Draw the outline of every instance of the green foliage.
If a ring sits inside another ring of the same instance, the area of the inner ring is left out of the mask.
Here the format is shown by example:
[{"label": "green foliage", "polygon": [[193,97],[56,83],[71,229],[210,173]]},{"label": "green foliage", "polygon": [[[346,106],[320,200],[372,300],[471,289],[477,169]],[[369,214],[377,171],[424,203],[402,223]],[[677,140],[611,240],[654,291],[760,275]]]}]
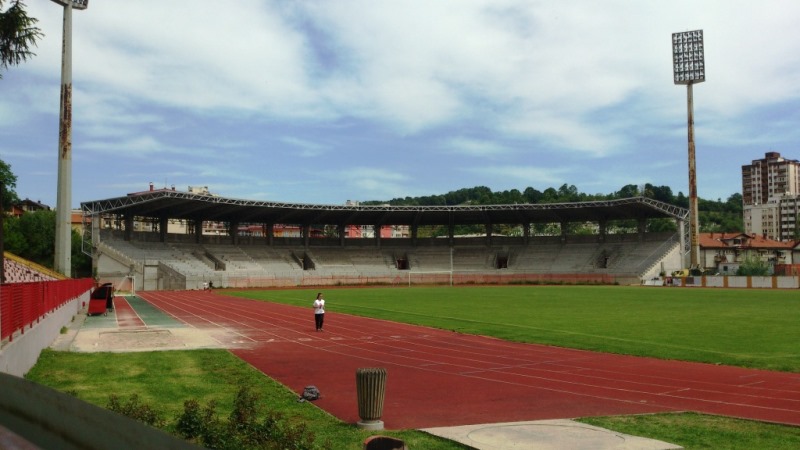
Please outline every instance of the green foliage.
[{"label": "green foliage", "polygon": [[[4,234],[4,249],[21,257],[52,269],[54,262],[54,252],[56,212],[42,210],[26,213],[19,217],[9,217],[5,219],[3,224]],[[73,278],[91,277],[91,258],[82,251],[82,238],[77,231],[71,230],[71,252],[72,274]]]},{"label": "green foliage", "polygon": [[758,257],[757,256],[748,254],[737,270],[736,275],[741,276],[766,276],[770,274],[770,269],[769,265]]},{"label": "green foliage", "polygon": [[[36,45],[36,41],[42,38],[43,34],[39,28],[35,26],[38,20],[28,16],[23,0],[11,0],[9,8],[5,11],[0,11],[0,68],[5,69],[12,65],[17,65],[35,55],[30,48]],[[0,9],[2,9],[4,1],[0,0]]]},{"label": "green foliage", "polygon": [[197,400],[192,399],[184,401],[184,412],[178,418],[176,424],[176,430],[184,439],[193,440],[200,438],[209,425],[216,418],[216,402],[212,399],[205,408],[201,407]]},{"label": "green foliage", "polygon": [[279,412],[268,412],[263,419],[259,419],[260,413],[258,405],[259,396],[243,385],[236,394],[233,409],[226,424],[221,421],[216,412],[216,403],[212,401],[205,407],[201,407],[197,400],[184,401],[184,412],[178,417],[176,428],[179,434],[184,438],[200,444],[209,449],[259,449],[274,450],[285,449],[308,450],[316,448],[314,434],[308,431],[305,424],[290,425]]},{"label": "green foliage", "polygon": [[109,398],[106,408],[113,411],[151,426],[159,428],[165,426],[165,420],[154,408],[147,404],[141,403],[138,394],[132,394],[126,402],[121,401],[117,395],[111,394]]},{"label": "green foliage", "polygon": [[[397,198],[388,201],[376,200],[362,202],[366,204],[388,204],[394,206],[447,205],[515,204],[568,203],[577,202],[611,200],[642,196],[685,208],[689,208],[689,199],[680,191],[676,197],[669,186],[656,186],[649,183],[640,186],[630,184],[611,194],[588,194],[579,192],[576,186],[564,184],[557,189],[552,187],[546,189],[542,192],[531,187],[525,188],[522,192],[517,189],[493,192],[488,187],[482,186],[461,189],[441,195]],[[724,202],[719,199],[715,201],[698,199],[699,219],[702,232],[740,232],[744,230],[742,213],[743,207],[741,194],[735,193]],[[666,219],[649,220],[649,231],[676,231],[677,227],[674,220]],[[447,227],[434,227],[418,233],[418,237],[432,237],[447,236]],[[485,231],[483,226],[456,226],[455,235],[481,233]],[[618,232],[636,230],[635,221],[629,223],[609,224],[609,230]],[[553,232],[560,233],[559,228],[555,227]],[[500,230],[499,234],[512,235]],[[548,224],[536,224],[546,228]],[[544,232],[536,228],[536,234]],[[576,230],[579,234],[584,231]]]},{"label": "green foliage", "polygon": [[[279,412],[268,412],[263,419],[258,419],[262,415],[259,409],[259,396],[245,386],[241,386],[234,401],[233,409],[226,422],[220,421],[216,409],[217,403],[212,399],[205,407],[201,407],[199,401],[192,399],[184,402],[184,412],[177,417],[175,428],[180,436],[210,449],[253,449],[276,450],[288,449],[301,450],[312,450],[316,448],[314,436],[303,423],[296,425],[289,424]],[[126,403],[121,401],[117,395],[111,394],[106,408],[154,427],[164,428],[166,423],[161,414],[153,407],[140,401],[138,394],[132,394]]]},{"label": "green foliage", "polygon": [[92,258],[82,251],[82,241],[83,239],[79,232],[73,229],[71,232],[71,274],[72,278],[88,278],[92,277]]},{"label": "green foliage", "polygon": [[24,214],[17,218],[9,218],[5,220],[5,249],[17,255],[47,267],[53,267],[55,232],[55,212],[42,210]]},{"label": "green foliage", "polygon": [[800,427],[765,423],[692,413],[668,414],[646,414],[642,415],[582,418],[577,421],[632,435],[649,437],[682,446],[687,449],[743,449],[780,450],[800,447]]},{"label": "green foliage", "polygon": [[0,159],[0,185],[2,185],[2,192],[0,196],[0,206],[2,206],[2,210],[5,212],[9,211],[12,206],[20,201],[15,191],[17,178],[11,170],[11,166]]}]

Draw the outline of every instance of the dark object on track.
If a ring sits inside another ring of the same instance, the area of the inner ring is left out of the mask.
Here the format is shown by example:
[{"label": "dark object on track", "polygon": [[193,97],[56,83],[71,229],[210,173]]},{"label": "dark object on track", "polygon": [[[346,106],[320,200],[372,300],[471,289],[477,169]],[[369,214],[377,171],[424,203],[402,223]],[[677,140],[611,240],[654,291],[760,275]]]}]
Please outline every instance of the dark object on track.
[{"label": "dark object on track", "polygon": [[99,314],[107,315],[108,310],[113,310],[113,295],[114,289],[112,283],[106,283],[93,290],[90,296],[89,306],[86,314],[89,316]]}]

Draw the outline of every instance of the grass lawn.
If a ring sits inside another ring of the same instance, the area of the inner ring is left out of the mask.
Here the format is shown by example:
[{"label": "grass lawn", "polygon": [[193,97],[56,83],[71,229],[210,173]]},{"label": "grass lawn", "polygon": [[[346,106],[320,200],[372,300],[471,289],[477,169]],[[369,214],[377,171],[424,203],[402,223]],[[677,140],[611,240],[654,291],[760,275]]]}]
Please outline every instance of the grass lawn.
[{"label": "grass lawn", "polygon": [[[353,288],[323,288],[329,313],[339,312],[448,329],[465,333],[487,335],[509,340],[659,358],[704,362],[800,373],[800,296],[796,290],[778,290],[601,286],[477,286],[473,287]],[[309,307],[318,289],[297,290],[227,291],[223,294]]]},{"label": "grass lawn", "polygon": [[643,436],[680,445],[688,450],[703,449],[726,450],[730,449],[751,450],[783,450],[800,448],[800,428],[794,427],[691,413],[663,414],[631,416],[586,418],[579,421],[632,435]]}]

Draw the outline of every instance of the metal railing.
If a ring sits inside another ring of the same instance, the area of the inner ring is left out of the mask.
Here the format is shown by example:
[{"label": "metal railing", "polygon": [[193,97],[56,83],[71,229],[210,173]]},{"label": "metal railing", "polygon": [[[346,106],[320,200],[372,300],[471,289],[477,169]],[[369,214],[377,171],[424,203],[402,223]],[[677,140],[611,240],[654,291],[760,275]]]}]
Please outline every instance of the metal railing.
[{"label": "metal railing", "polygon": [[12,340],[17,332],[22,334],[46,315],[91,289],[94,283],[91,278],[36,282],[14,283],[3,284],[0,288],[0,341]]}]

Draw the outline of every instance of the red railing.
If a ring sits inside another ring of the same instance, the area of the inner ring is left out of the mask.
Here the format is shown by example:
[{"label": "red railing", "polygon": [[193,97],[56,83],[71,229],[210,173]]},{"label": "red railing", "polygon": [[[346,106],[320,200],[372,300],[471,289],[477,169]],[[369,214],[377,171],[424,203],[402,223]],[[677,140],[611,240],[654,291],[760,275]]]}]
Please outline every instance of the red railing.
[{"label": "red railing", "polygon": [[12,283],[0,285],[0,340],[12,339],[16,332],[24,333],[26,329],[38,322],[46,314],[51,312],[91,289],[94,281],[90,278],[84,279],[71,279],[40,282]]}]

